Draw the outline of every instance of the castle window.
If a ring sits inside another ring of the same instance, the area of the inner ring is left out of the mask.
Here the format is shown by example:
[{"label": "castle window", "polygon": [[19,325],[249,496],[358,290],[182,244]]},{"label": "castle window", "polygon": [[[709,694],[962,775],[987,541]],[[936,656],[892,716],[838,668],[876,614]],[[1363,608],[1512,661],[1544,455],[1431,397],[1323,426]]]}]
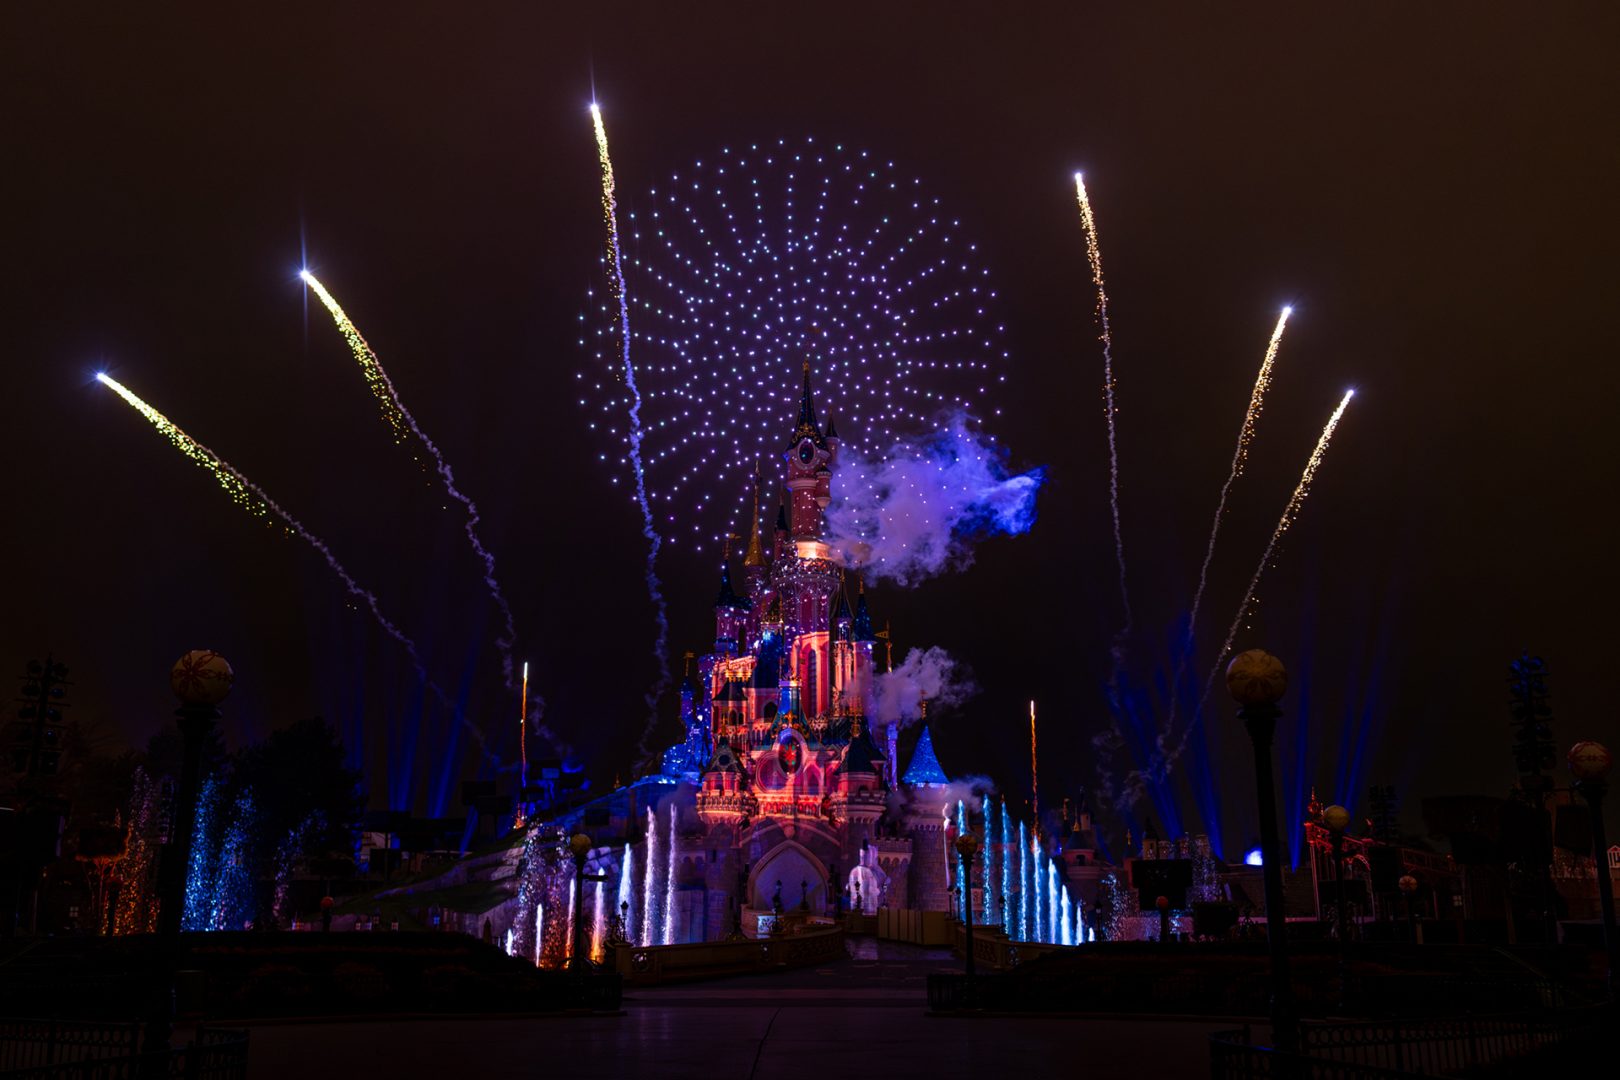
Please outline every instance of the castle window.
[{"label": "castle window", "polygon": [[804,700],[801,705],[801,711],[807,716],[820,714],[818,693],[818,655],[814,648],[806,651],[806,672]]}]

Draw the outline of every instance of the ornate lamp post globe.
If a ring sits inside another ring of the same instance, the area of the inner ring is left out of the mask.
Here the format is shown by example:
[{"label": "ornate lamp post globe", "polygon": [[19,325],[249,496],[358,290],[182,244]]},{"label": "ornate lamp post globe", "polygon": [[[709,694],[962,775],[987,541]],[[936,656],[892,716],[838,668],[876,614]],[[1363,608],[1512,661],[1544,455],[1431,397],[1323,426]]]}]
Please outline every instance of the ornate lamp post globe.
[{"label": "ornate lamp post globe", "polygon": [[1568,752],[1567,759],[1570,772],[1576,782],[1601,781],[1606,778],[1612,767],[1612,754],[1602,745],[1594,741],[1582,741],[1573,745]]},{"label": "ornate lamp post globe", "polygon": [[584,833],[576,833],[570,839],[569,844],[570,850],[574,858],[581,861],[587,856],[593,845],[590,836]]},{"label": "ornate lamp post globe", "polygon": [[1347,809],[1340,805],[1335,804],[1328,807],[1323,811],[1323,823],[1330,831],[1342,834],[1349,824],[1350,820],[1350,815]]},{"label": "ornate lamp post globe", "polygon": [[232,668],[222,655],[212,650],[191,650],[178,659],[171,669],[170,686],[182,706],[217,706],[230,692],[234,677]]},{"label": "ornate lamp post globe", "polygon": [[1236,655],[1228,666],[1225,679],[1229,694],[1240,706],[1275,705],[1286,691],[1288,683],[1287,671],[1281,661],[1263,650],[1251,649]]},{"label": "ornate lamp post globe", "polygon": [[1404,894],[1409,897],[1415,893],[1419,884],[1417,880],[1414,876],[1407,874],[1400,877],[1397,884],[1400,891]]}]

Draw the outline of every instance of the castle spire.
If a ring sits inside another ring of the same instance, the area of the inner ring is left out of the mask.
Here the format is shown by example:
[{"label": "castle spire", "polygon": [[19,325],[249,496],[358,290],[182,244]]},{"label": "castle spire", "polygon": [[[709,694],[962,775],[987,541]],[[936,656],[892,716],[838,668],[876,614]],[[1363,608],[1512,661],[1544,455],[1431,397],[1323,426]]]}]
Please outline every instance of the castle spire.
[{"label": "castle spire", "polygon": [[805,360],[803,366],[803,378],[801,399],[797,425],[790,441],[790,446],[807,437],[811,439],[818,445],[823,444],[824,438],[816,417],[811,385],[809,360]]},{"label": "castle spire", "polygon": [[750,568],[764,566],[764,559],[760,537],[761,528],[760,513],[760,485],[761,479],[759,463],[756,461],[754,472],[752,522],[743,566]]}]

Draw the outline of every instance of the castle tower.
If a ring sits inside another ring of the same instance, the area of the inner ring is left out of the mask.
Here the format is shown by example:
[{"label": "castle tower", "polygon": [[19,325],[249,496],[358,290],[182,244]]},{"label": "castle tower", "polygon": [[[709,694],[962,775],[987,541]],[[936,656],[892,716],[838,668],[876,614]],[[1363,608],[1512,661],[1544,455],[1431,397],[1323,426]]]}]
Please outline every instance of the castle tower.
[{"label": "castle tower", "polygon": [[878,820],[886,810],[887,794],[883,776],[886,771],[881,756],[856,716],[849,744],[845,748],[827,805],[835,821],[844,823],[849,831],[845,839],[846,855],[852,863],[872,836]]},{"label": "castle tower", "polygon": [[789,520],[791,537],[795,542],[818,541],[822,538],[823,512],[830,501],[831,467],[836,458],[837,440],[835,433],[830,442],[817,422],[810,383],[810,367],[807,360],[804,365],[803,386],[798,421],[784,455],[787,462],[787,484],[790,500]]},{"label": "castle tower", "polygon": [[756,462],[753,480],[753,497],[752,514],[747,546],[743,562],[745,586],[754,613],[763,613],[770,602],[769,576],[761,539],[760,498],[761,477],[759,467]]},{"label": "castle tower", "polygon": [[747,645],[747,627],[750,604],[747,597],[739,596],[732,586],[728,556],[723,562],[720,585],[715,603],[716,630],[715,651],[719,656],[730,657],[737,656]]},{"label": "castle tower", "polygon": [[806,720],[824,718],[832,711],[834,676],[831,643],[831,599],[838,586],[838,570],[823,537],[823,511],[830,501],[831,466],[836,459],[837,437],[827,438],[816,420],[807,362],[798,421],[784,454],[789,502],[785,513],[779,516],[777,538],[780,554],[773,567],[772,583],[783,604],[790,684],[794,687],[798,713]]}]

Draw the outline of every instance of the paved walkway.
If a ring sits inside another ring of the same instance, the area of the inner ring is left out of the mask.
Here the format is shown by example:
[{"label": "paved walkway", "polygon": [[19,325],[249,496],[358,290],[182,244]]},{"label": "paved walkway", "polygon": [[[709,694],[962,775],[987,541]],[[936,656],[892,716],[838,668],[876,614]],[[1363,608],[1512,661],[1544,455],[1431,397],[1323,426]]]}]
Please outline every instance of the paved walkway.
[{"label": "paved walkway", "polygon": [[328,1076],[475,1078],[703,1078],[707,1080],[802,1077],[858,1080],[865,1077],[988,1080],[1086,1074],[1165,1077],[1208,1076],[1207,1033],[1229,1024],[1183,1020],[932,1017],[926,1011],[925,978],[930,971],[956,971],[949,953],[869,940],[850,941],[851,959],[828,966],[629,992],[622,1017],[380,1019],[360,1022],[256,1025],[252,1034],[249,1080],[308,1080]]}]

